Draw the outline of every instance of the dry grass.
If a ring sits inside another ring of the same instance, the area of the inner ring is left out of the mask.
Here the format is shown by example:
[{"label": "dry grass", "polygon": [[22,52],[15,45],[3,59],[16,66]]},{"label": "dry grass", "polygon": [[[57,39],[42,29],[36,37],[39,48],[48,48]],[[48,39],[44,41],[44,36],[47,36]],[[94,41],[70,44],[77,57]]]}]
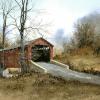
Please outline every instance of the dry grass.
[{"label": "dry grass", "polygon": [[69,65],[70,67],[70,69],[84,72],[96,74],[100,73],[100,56],[96,56],[91,54],[90,56],[90,54],[86,55],[81,55],[83,54],[79,55],[73,55],[65,54],[61,56],[57,56],[55,59],[61,62]]},{"label": "dry grass", "polygon": [[73,66],[74,64],[76,71],[78,69],[80,71],[88,71],[93,72],[93,73],[97,71],[98,72],[100,72],[100,57],[90,56],[82,56],[78,57],[75,57],[70,61],[73,62]]},{"label": "dry grass", "polygon": [[[96,85],[88,84],[84,84],[77,81],[66,81],[60,78],[54,77],[50,75],[43,74],[32,72],[33,73],[29,73],[23,76],[18,77],[9,79],[0,78],[0,100],[100,100],[100,86]],[[69,55],[66,54],[56,57],[56,61],[57,60],[69,65],[71,69],[77,70],[80,71],[84,71],[88,72],[88,71],[93,73],[94,72],[97,70],[97,72],[100,72],[100,57],[97,57],[90,54],[84,49],[85,54],[83,53],[82,55],[83,50],[80,50],[79,55],[73,55],[75,54]]]},{"label": "dry grass", "polygon": [[100,98],[100,86],[93,85],[89,84],[83,84],[76,81],[70,82],[72,81],[66,81],[60,78],[52,77],[53,76],[38,73],[34,73],[32,74],[28,74],[24,76],[22,76],[18,78],[6,79],[0,78],[0,100],[99,100]]}]

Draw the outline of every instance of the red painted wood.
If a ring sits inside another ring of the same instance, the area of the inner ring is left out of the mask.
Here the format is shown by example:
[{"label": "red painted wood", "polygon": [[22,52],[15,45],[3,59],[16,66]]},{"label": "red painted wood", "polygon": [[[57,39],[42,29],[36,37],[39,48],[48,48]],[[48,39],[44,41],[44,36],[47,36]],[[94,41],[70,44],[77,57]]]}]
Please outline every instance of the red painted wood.
[{"label": "red painted wood", "polygon": [[[16,68],[20,67],[20,50],[17,48],[11,50],[9,49],[10,50],[5,50],[5,55],[4,53],[5,61],[5,67],[8,68]],[[42,38],[41,38],[34,40],[30,42],[27,46],[26,48],[25,46],[25,55],[26,61],[31,60],[32,56],[32,49],[31,48],[35,45],[45,45],[49,47],[50,49],[50,59],[53,59],[53,45],[49,43],[49,42]],[[0,64],[2,64],[3,63],[2,58],[3,54],[1,50],[0,55]]]}]

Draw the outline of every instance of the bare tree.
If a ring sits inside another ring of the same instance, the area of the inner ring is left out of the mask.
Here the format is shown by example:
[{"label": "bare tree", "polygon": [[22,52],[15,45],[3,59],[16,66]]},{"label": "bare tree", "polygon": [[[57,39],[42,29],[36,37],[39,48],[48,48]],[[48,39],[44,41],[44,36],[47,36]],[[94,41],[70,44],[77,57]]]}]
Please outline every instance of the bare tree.
[{"label": "bare tree", "polygon": [[77,44],[78,47],[80,48],[86,46],[92,46],[94,39],[94,32],[95,28],[91,25],[87,23],[77,23],[75,27],[76,27],[75,33],[75,37]]},{"label": "bare tree", "polygon": [[[20,22],[20,26],[17,26],[17,27],[19,31],[21,40],[20,39],[21,46],[20,57],[20,61],[22,73],[26,73],[28,70],[27,65],[25,63],[25,59],[24,46],[24,37],[25,27],[27,19],[27,15],[30,10],[29,8],[28,10],[29,0],[20,0],[19,2],[16,0],[15,1],[19,7],[20,11],[20,19],[19,17]],[[16,20],[15,19],[15,21],[16,21]]]},{"label": "bare tree", "polygon": [[[10,47],[10,44],[9,39],[6,38],[5,41],[5,48]],[[2,49],[2,37],[3,39],[1,32],[0,34],[0,49]]]},{"label": "bare tree", "polygon": [[[10,0],[0,0],[0,4],[1,8],[0,8],[2,19],[2,24],[1,28],[2,32],[2,48],[3,50],[5,48],[6,44],[5,46],[6,35],[8,32],[7,33],[7,29],[9,26],[8,21],[9,15],[15,7],[16,6],[12,6],[12,1]],[[3,51],[3,68],[4,66],[4,50]]]},{"label": "bare tree", "polygon": [[7,28],[8,28],[10,24],[6,23],[8,22],[9,14],[14,10],[15,6],[12,5],[12,1],[10,0],[5,1],[7,0],[0,0],[1,4],[0,2],[1,7],[0,11],[1,9],[2,22],[2,27],[1,25],[3,37],[2,42],[2,47],[4,50],[5,44],[5,39],[6,35],[8,32],[7,33]]}]

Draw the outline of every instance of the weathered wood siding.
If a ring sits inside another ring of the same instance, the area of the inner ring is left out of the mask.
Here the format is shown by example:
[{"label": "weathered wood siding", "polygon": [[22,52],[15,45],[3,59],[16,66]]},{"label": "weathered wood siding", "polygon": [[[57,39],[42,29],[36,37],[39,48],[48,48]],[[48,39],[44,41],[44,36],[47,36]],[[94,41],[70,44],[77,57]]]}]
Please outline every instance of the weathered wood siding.
[{"label": "weathered wood siding", "polygon": [[[4,56],[5,60],[4,63],[5,61],[5,67],[8,68],[19,68],[20,66],[20,49],[18,48],[13,48],[15,49],[11,49],[5,50]],[[53,59],[53,45],[49,43],[49,42],[42,38],[41,38],[31,41],[27,46],[26,44],[25,51],[25,57],[26,61],[31,60],[32,56],[32,47],[35,45],[45,45],[49,47],[50,49],[50,59]],[[3,51],[0,51],[0,65],[4,64],[3,63],[3,57],[2,59],[3,55]]]}]

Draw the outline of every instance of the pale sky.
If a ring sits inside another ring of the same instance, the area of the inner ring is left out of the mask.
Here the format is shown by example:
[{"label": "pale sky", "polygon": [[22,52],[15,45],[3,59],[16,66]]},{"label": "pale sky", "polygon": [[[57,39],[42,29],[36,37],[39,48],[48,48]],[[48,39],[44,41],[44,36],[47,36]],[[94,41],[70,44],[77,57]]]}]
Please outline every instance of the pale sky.
[{"label": "pale sky", "polygon": [[[77,20],[78,19],[94,11],[99,11],[100,9],[100,0],[32,0],[33,3],[34,1],[34,6],[33,11],[34,9],[38,9],[44,12],[40,14],[39,15],[36,20],[34,17],[34,14],[31,14],[30,18],[31,16],[37,23],[39,18],[42,18],[44,23],[51,23],[50,29],[49,32],[53,34],[58,32],[59,34],[59,30],[62,30],[62,33],[63,31],[66,37],[68,36],[69,38],[72,34],[74,29],[74,24]],[[31,21],[31,25],[33,22],[34,21]],[[14,33],[16,33],[15,31],[14,29]],[[20,12],[15,12],[18,13]],[[59,35],[58,37],[60,37]],[[53,38],[53,35],[52,36]]]},{"label": "pale sky", "polygon": [[98,10],[99,12],[100,8],[100,0],[36,0],[36,2],[35,7],[40,9],[44,9],[49,13],[46,15],[44,14],[43,16],[44,20],[48,21],[48,20],[52,22],[53,23],[52,27],[51,32],[55,33],[57,30],[58,29],[64,29],[65,33],[65,34],[70,35],[72,33],[73,29],[73,25],[77,20],[77,19],[82,17],[92,12]]}]

